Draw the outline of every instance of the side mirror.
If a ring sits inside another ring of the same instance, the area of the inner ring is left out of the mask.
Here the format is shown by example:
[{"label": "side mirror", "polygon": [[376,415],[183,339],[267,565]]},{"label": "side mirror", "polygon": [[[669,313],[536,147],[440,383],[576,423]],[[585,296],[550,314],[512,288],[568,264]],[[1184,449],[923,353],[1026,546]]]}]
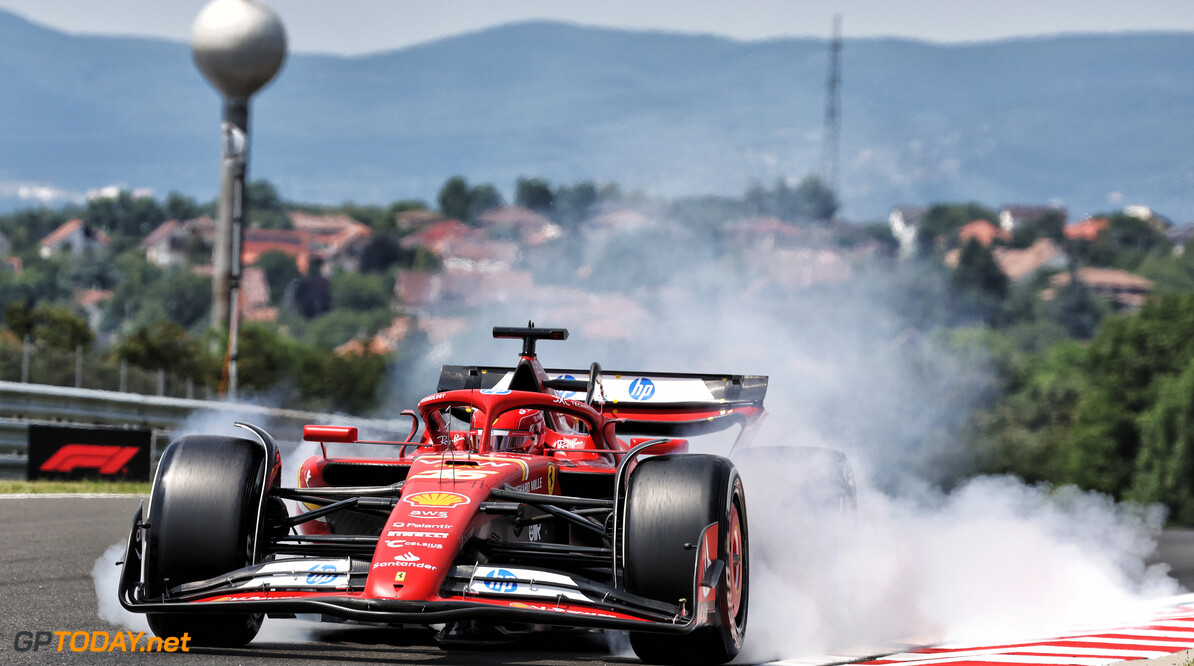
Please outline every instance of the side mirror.
[{"label": "side mirror", "polygon": [[358,431],[357,427],[341,426],[317,425],[305,425],[303,431],[303,439],[306,441],[321,442],[354,443],[358,441]]}]

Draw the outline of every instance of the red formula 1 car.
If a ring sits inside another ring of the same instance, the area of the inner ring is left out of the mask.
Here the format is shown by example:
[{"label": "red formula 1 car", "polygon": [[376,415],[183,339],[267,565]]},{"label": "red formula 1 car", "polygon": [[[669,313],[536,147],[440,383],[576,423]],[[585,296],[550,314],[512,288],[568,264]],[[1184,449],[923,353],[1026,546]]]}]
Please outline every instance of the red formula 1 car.
[{"label": "red formula 1 car", "polygon": [[[420,401],[410,435],[402,442],[360,442],[353,426],[306,426],[304,439],[320,442],[323,453],[302,463],[298,488],[283,487],[278,445],[263,429],[241,423],[252,438],[186,436],[169,445],[161,459],[148,504],[135,515],[121,575],[120,602],[130,611],[145,613],[155,634],[167,636],[189,633],[195,645],[245,645],[255,636],[264,615],[284,617],[307,612],[372,623],[438,625],[443,642],[482,640],[528,631],[564,627],[625,630],[638,657],[654,663],[724,663],[739,653],[747,623],[749,572],[746,496],[738,471],[726,457],[691,453],[683,436],[737,430],[736,446],[749,444],[762,420],[766,376],[626,373],[543,369],[535,353],[537,340],[566,340],[568,331],[530,327],[494,329],[494,337],[522,339],[522,356],[513,368],[444,366],[437,392]],[[335,443],[377,444],[371,456],[333,456]]]}]

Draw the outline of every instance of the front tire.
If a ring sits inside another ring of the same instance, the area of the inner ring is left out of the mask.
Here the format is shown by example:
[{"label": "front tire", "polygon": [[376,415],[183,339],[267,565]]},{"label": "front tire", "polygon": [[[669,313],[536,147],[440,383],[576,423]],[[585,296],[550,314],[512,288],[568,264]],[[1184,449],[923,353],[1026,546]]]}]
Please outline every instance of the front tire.
[{"label": "front tire", "polygon": [[665,664],[722,664],[734,658],[740,651],[745,633],[749,594],[749,554],[745,496],[742,481],[730,460],[716,456],[687,454],[659,456],[643,460],[631,474],[626,497],[625,544],[625,578],[627,591],[673,604],[684,598],[690,612],[695,610],[694,581],[705,572],[694,570],[696,550],[691,545],[699,543],[701,533],[709,524],[717,524],[718,550],[716,557],[726,564],[716,586],[716,620],[684,636],[632,632],[629,639],[636,655],[645,662]]},{"label": "front tire", "polygon": [[[160,597],[171,587],[220,575],[251,564],[253,547],[257,537],[256,528],[264,455],[261,445],[245,439],[213,436],[185,436],[172,443],[163,454],[151,493],[146,558],[147,594]],[[260,629],[263,614],[149,613],[146,618],[155,635],[162,637],[189,635],[192,643],[197,646],[240,647],[250,642]]]}]

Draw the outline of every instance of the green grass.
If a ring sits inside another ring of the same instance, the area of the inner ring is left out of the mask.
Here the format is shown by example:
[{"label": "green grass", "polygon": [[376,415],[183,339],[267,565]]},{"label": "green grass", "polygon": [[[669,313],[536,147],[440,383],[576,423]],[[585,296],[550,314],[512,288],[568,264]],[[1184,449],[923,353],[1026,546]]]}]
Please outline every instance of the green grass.
[{"label": "green grass", "polygon": [[136,494],[149,495],[151,483],[146,482],[100,481],[87,480],[77,481],[48,481],[44,480],[32,481],[4,479],[0,479],[0,494],[36,494],[59,493],[97,493],[120,494]]}]

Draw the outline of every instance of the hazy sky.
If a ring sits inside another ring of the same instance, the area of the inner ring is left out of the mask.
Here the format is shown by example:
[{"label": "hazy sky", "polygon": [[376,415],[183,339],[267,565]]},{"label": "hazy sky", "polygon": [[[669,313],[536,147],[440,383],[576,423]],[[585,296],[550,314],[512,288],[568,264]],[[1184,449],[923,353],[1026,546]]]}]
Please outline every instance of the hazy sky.
[{"label": "hazy sky", "polygon": [[[842,13],[845,37],[898,36],[941,42],[971,41],[1068,32],[1105,32],[1151,30],[1194,31],[1194,3],[1185,0],[738,0],[401,0],[269,0],[286,25],[292,51],[355,54],[395,48],[514,21],[548,19],[600,26],[719,34],[744,40],[791,36],[828,36],[833,14]],[[156,36],[181,41],[189,40],[191,23],[208,0],[0,0],[0,7],[39,23],[74,33]]]}]

